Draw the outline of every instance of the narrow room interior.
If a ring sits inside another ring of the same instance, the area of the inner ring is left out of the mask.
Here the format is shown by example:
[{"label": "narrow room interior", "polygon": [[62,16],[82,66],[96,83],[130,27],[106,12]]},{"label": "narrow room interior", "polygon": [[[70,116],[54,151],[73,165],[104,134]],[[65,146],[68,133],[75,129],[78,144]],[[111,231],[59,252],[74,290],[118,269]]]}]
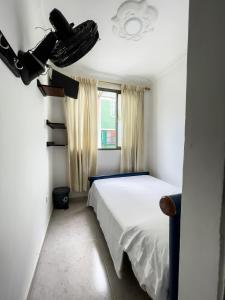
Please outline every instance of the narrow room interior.
[{"label": "narrow room interior", "polygon": [[0,0],[0,163],[0,204],[0,300],[225,300],[225,178],[224,174],[225,158],[225,61],[224,18],[225,2],[181,0],[129,0],[125,1],[83,0],[36,0]]}]

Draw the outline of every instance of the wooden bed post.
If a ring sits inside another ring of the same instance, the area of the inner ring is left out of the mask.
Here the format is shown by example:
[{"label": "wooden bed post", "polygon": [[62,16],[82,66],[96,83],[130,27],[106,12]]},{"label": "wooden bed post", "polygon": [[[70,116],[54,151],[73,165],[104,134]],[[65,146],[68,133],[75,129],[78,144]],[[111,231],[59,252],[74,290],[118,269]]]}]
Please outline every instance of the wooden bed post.
[{"label": "wooden bed post", "polygon": [[160,199],[160,207],[163,213],[170,217],[169,230],[169,300],[178,300],[178,293],[179,271],[179,261],[180,239],[180,225],[181,203],[181,193],[176,195],[166,196]]}]

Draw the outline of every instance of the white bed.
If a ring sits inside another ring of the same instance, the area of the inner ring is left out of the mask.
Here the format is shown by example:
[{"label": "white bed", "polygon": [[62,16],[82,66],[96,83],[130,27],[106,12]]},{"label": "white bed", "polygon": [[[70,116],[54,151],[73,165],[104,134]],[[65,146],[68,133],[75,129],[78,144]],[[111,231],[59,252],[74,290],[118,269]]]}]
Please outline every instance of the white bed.
[{"label": "white bed", "polygon": [[95,180],[89,192],[88,205],[93,207],[98,219],[106,240],[118,276],[121,277],[121,271],[123,255],[124,251],[128,254],[134,273],[143,289],[146,290],[153,300],[167,300],[169,260],[169,218],[162,213],[159,206],[159,201],[162,196],[180,193],[180,189],[167,183],[148,175]]}]

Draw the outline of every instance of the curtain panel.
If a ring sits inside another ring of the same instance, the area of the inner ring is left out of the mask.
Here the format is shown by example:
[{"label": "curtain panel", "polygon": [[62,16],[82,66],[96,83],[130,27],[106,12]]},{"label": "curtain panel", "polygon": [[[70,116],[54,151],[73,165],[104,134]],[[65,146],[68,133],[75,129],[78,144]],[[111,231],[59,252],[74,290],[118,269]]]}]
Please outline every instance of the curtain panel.
[{"label": "curtain panel", "polygon": [[122,85],[121,90],[121,95],[122,111],[121,115],[122,119],[122,138],[121,161],[121,167],[120,165],[121,172],[134,172],[143,170],[144,142],[144,88],[135,86]]},{"label": "curtain panel", "polygon": [[84,192],[88,190],[88,176],[92,176],[96,174],[97,148],[97,81],[93,79],[89,79],[78,77],[74,77],[75,80],[79,81],[79,86],[78,99],[72,99],[67,97],[65,100],[65,109],[66,121],[68,136],[68,146],[69,168],[70,188],[71,186],[72,191],[79,192]]}]

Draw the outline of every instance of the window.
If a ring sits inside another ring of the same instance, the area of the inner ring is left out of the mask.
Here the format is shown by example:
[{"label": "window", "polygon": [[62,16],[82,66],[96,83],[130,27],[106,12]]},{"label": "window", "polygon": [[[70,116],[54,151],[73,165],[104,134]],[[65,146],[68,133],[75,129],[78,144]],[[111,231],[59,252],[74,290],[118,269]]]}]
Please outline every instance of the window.
[{"label": "window", "polygon": [[98,149],[120,149],[121,145],[121,96],[120,91],[111,90],[100,88],[98,90]]}]

